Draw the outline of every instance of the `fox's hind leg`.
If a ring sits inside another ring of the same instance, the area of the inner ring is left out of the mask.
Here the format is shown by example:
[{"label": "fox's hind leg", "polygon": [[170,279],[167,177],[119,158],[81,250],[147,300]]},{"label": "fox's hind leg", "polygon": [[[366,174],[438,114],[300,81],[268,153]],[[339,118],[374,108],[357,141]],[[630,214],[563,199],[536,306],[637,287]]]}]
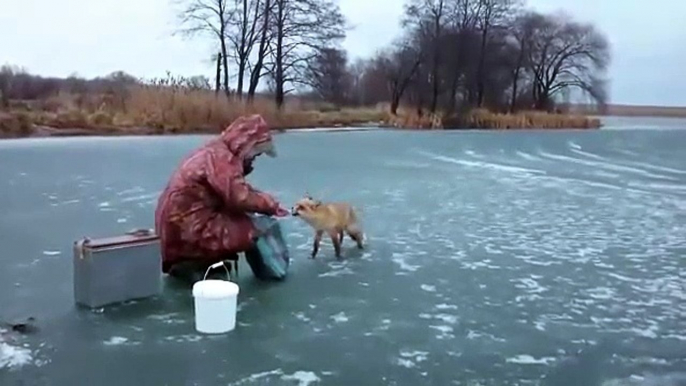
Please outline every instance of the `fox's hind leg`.
[{"label": "fox's hind leg", "polygon": [[346,231],[350,237],[350,238],[354,240],[357,244],[358,249],[363,249],[363,237],[364,239],[363,233],[359,226],[356,224],[352,224],[347,227]]},{"label": "fox's hind leg", "polygon": [[336,231],[330,231],[328,232],[334,246],[335,252],[336,257],[339,259],[341,258],[341,244],[340,239],[341,241],[340,233]]}]

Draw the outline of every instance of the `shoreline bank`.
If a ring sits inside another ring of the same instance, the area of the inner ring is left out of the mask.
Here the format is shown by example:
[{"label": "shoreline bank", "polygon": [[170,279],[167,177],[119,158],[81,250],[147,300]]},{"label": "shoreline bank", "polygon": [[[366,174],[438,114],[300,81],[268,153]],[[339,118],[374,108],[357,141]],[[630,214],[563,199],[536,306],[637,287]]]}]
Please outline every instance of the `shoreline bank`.
[{"label": "shoreline bank", "polygon": [[[379,116],[367,121],[352,119],[339,120],[335,119],[317,119],[305,124],[289,123],[285,125],[275,122],[272,129],[275,133],[340,132],[383,130],[412,131],[492,131],[553,130],[594,130],[602,127],[600,119],[596,117],[540,113],[524,113],[512,115],[483,113],[473,114],[456,119],[424,119],[406,115],[392,116],[384,112],[379,112]],[[99,126],[89,127],[77,124],[58,127],[22,120],[21,115],[16,118],[5,112],[5,120],[0,120],[0,139],[101,136],[164,136],[187,135],[215,135],[220,131],[204,128],[192,129],[164,128],[157,128],[150,126]]]},{"label": "shoreline bank", "polygon": [[[153,128],[147,128],[143,127],[114,129],[105,130],[81,128],[59,128],[44,126],[37,126],[29,133],[25,135],[10,135],[0,132],[0,141],[4,140],[28,138],[48,138],[83,137],[96,137],[151,136],[171,136],[194,135],[214,135],[219,132],[208,130],[177,131],[173,132],[162,132]],[[321,126],[286,128],[272,128],[274,134],[290,133],[323,132],[349,132],[370,131],[394,129],[385,125],[353,125],[337,127]]]},{"label": "shoreline bank", "polygon": [[[132,130],[94,130],[78,128],[68,129],[60,129],[49,127],[41,127],[27,135],[6,135],[0,132],[0,141],[22,139],[89,137],[138,137],[161,136],[208,135],[215,135],[219,132],[198,130],[198,131],[160,133],[156,130],[148,128],[136,128]],[[494,131],[498,132],[507,131],[579,131],[596,130],[600,128],[577,128],[573,127],[559,128],[538,128],[534,127],[501,129],[497,128],[450,128],[434,129],[395,127],[388,125],[354,126],[342,127],[309,127],[287,128],[274,128],[273,131],[275,135],[291,133],[336,133],[347,132],[384,131],[455,132],[480,131],[487,132]]]}]

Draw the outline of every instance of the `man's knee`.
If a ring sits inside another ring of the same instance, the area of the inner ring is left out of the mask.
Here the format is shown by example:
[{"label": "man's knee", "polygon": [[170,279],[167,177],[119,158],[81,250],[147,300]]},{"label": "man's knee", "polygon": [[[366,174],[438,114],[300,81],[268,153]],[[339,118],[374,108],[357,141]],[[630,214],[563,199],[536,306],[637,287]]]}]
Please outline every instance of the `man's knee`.
[{"label": "man's knee", "polygon": [[187,282],[192,283],[202,280],[205,272],[210,265],[201,262],[195,261],[182,261],[172,265],[169,270],[169,276],[173,277],[180,280]]}]

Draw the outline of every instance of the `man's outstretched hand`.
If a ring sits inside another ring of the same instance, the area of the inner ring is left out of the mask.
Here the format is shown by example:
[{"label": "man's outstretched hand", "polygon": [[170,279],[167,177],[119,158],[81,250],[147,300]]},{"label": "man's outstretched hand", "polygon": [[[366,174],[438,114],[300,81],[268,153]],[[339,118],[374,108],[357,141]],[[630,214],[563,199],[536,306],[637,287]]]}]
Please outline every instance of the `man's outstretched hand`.
[{"label": "man's outstretched hand", "polygon": [[275,214],[276,217],[285,217],[289,215],[290,213],[288,210],[280,206],[279,206],[276,211]]}]

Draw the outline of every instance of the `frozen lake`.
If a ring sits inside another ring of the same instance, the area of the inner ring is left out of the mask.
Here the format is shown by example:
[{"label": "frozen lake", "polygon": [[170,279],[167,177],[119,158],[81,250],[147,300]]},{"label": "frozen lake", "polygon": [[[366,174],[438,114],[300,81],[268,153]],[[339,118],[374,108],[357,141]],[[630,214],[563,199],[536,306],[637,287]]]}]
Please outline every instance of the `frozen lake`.
[{"label": "frozen lake", "polygon": [[283,221],[294,260],[286,282],[266,284],[255,280],[246,264],[241,265],[238,328],[227,336],[207,337],[194,332],[191,291],[166,283],[164,297],[92,311],[76,309],[72,297],[72,241],[83,236],[105,236],[152,225],[157,195],[182,156],[207,139],[203,137],[87,138],[3,141],[0,150],[0,319],[11,320],[34,316],[41,330],[25,337],[0,331],[0,385],[73,385],[77,384],[234,385],[370,385],[653,385],[686,385],[686,133],[686,120],[609,120],[607,129],[596,131],[440,132],[375,131],[340,133],[293,133],[275,136],[279,159],[259,159],[250,180],[257,187],[274,193],[288,207],[306,191],[323,200],[347,200],[360,208],[369,241],[362,253],[346,238],[343,261],[336,262],[330,242],[324,241],[317,260],[308,260],[313,233],[295,217]]}]

